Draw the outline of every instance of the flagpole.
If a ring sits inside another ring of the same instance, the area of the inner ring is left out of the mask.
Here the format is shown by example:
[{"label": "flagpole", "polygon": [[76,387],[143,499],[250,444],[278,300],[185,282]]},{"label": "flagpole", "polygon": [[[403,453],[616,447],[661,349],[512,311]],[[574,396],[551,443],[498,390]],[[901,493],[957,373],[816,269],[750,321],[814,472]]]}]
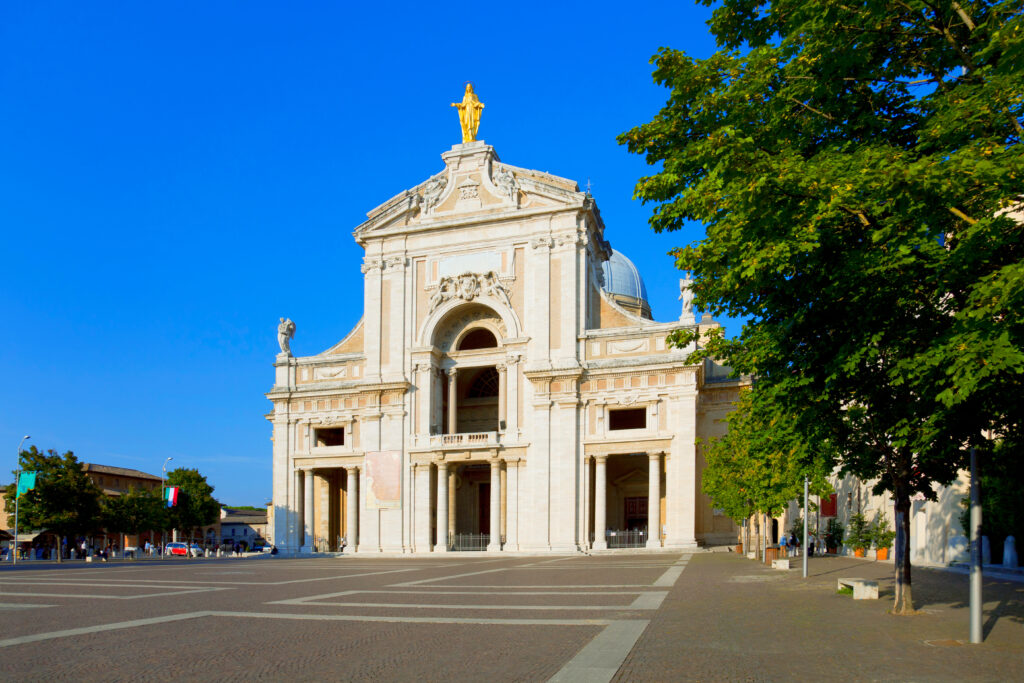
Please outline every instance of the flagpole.
[{"label": "flagpole", "polygon": [[[161,488],[161,496],[162,500],[166,499],[165,481],[166,475],[166,467],[167,463],[174,459],[172,457],[168,457],[165,461],[162,467]],[[163,559],[166,547],[166,538],[165,540],[166,529],[162,529],[161,538],[161,543],[160,558]]]},{"label": "flagpole", "polygon": [[21,470],[20,465],[20,454],[25,440],[30,439],[30,435],[25,435],[19,444],[17,451],[17,461],[18,467],[16,471],[16,480],[15,485],[16,503],[15,526],[13,554],[13,564],[17,564],[18,544],[18,524],[19,512],[20,492],[19,490]]}]

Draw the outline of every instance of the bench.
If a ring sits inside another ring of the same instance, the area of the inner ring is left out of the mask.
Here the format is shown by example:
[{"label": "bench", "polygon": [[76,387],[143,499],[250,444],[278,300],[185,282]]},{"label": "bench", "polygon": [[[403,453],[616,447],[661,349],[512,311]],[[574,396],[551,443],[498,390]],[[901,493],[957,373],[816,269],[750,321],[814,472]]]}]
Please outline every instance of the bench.
[{"label": "bench", "polygon": [[787,570],[791,568],[789,559],[776,559],[771,562],[772,569]]},{"label": "bench", "polygon": [[857,578],[838,578],[837,590],[842,589],[845,585],[853,589],[853,600],[870,599],[879,599],[878,582]]}]

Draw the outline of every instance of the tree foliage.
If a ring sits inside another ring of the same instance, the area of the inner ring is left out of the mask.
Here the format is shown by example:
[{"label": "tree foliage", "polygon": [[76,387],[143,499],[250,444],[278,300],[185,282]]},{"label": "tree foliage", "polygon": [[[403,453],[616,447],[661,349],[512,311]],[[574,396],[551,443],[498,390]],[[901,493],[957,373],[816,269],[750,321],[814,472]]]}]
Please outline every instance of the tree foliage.
[{"label": "tree foliage", "polygon": [[768,399],[769,392],[756,387],[741,396],[736,409],[728,418],[728,431],[724,436],[705,441],[703,450],[706,466],[702,474],[702,490],[711,497],[715,505],[737,522],[750,517],[754,513],[780,514],[791,500],[802,495],[804,476],[810,479],[812,492],[817,495],[832,491],[827,479],[831,469],[827,440],[812,441],[799,429],[800,415],[778,412],[779,404]]},{"label": "tree foliage", "polygon": [[176,486],[180,488],[177,504],[173,507],[167,509],[167,519],[170,527],[181,530],[190,536],[199,528],[215,523],[220,513],[220,504],[212,496],[214,489],[196,469],[178,468],[168,474],[166,482],[168,487]]},{"label": "tree foliage", "polygon": [[105,528],[110,532],[136,535],[146,530],[166,529],[166,507],[158,492],[132,487],[129,491],[119,496],[111,496],[104,499],[102,506],[102,517]]},{"label": "tree foliage", "polygon": [[[1024,174],[1022,150],[1024,19],[1020,2],[913,0],[843,4],[817,0],[723,0],[708,23],[721,49],[705,60],[664,48],[654,57],[655,81],[671,89],[670,99],[652,121],[620,136],[620,141],[662,169],[637,183],[636,197],[656,204],[651,222],[655,230],[676,230],[692,219],[706,225],[706,239],[675,250],[678,267],[693,271],[696,304],[709,310],[750,319],[737,339],[710,336],[698,355],[717,356],[770,389],[779,413],[792,412],[826,430],[842,468],[893,492],[897,515],[896,612],[911,612],[908,512],[912,494],[934,498],[933,484],[949,482],[964,463],[969,444],[984,448],[983,429],[1019,445],[1024,381],[1024,277],[1019,202]],[[673,341],[688,344],[693,336],[680,331]]]},{"label": "tree foliage", "polygon": [[[18,532],[23,533],[34,530],[46,530],[58,536],[58,545],[64,538],[91,531],[100,522],[100,491],[87,476],[73,452],[69,451],[61,455],[52,449],[44,453],[33,446],[19,453],[20,470],[37,472],[36,486],[22,495],[18,504]],[[16,485],[7,488],[9,493],[5,498],[5,511],[14,518]],[[58,561],[62,558],[57,552]]]}]

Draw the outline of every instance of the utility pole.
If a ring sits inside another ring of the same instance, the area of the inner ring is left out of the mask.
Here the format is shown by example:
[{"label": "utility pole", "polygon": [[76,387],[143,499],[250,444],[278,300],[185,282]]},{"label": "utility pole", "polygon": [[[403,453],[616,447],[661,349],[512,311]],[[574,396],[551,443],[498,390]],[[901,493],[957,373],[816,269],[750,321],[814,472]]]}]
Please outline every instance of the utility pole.
[{"label": "utility pole", "polygon": [[809,481],[805,475],[804,484],[804,489],[803,542],[803,578],[807,578],[808,574],[808,545],[809,507],[808,503],[809,491]]},{"label": "utility pole", "polygon": [[982,623],[982,564],[981,541],[982,509],[981,507],[976,448],[972,447],[970,451],[970,544],[971,562],[969,592],[970,614],[970,643],[974,644],[983,642]]},{"label": "utility pole", "polygon": [[25,435],[19,444],[17,451],[17,458],[16,462],[17,466],[16,473],[15,490],[16,504],[14,537],[13,558],[12,563],[17,564],[18,546],[18,526],[20,495],[19,487],[20,483],[20,475],[22,471],[20,465],[20,455],[24,442],[32,437]]}]

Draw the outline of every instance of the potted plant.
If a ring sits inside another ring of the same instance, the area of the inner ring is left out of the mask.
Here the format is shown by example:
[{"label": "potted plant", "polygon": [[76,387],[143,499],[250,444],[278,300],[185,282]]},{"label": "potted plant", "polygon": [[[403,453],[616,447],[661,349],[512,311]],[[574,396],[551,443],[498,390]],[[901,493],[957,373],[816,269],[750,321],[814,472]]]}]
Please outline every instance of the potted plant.
[{"label": "potted plant", "polygon": [[853,549],[855,557],[864,557],[866,549],[872,545],[874,530],[872,524],[868,523],[863,514],[858,512],[852,515],[847,524],[845,545]]},{"label": "potted plant", "polygon": [[837,519],[833,517],[828,520],[824,537],[824,542],[828,553],[833,554],[837,552],[838,547],[842,544],[844,535],[844,529]]},{"label": "potted plant", "polygon": [[896,532],[890,529],[887,516],[883,513],[876,519],[872,531],[874,544],[876,548],[876,559],[881,560],[887,560],[890,548],[891,548],[895,538]]}]

